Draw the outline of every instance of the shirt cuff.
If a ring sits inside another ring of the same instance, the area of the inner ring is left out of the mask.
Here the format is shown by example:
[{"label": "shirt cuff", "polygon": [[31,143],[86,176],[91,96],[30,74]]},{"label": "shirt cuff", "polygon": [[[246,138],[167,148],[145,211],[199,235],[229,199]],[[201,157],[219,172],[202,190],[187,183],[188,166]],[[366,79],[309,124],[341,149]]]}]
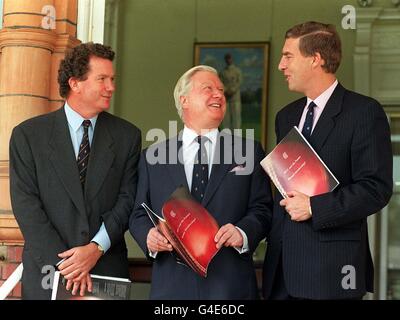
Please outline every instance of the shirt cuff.
[{"label": "shirt cuff", "polygon": [[148,249],[149,256],[154,259],[156,258],[157,254],[157,252],[153,252],[149,250]]},{"label": "shirt cuff", "polygon": [[95,236],[93,237],[92,241],[97,243],[98,244],[103,248],[104,252],[105,253],[111,246],[111,241],[107,232],[104,222],[103,222],[99,230]]},{"label": "shirt cuff", "polygon": [[248,240],[247,236],[243,230],[241,228],[237,227],[236,227],[241,234],[243,238],[243,246],[241,248],[235,247],[233,248],[235,249],[241,254],[245,253],[249,251]]}]

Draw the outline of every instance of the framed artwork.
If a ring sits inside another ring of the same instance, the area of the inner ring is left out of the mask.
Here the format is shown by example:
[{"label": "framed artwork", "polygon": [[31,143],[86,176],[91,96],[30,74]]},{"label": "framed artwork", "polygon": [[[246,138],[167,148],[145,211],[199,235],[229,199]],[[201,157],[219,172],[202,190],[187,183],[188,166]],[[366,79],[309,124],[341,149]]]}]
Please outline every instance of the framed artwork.
[{"label": "framed artwork", "polygon": [[222,81],[225,87],[225,94],[227,102],[227,109],[225,117],[221,127],[233,129],[237,128],[246,129],[254,129],[254,138],[259,141],[266,147],[267,101],[268,76],[269,42],[245,42],[243,43],[194,43],[194,65],[202,64],[212,66],[217,70]]}]

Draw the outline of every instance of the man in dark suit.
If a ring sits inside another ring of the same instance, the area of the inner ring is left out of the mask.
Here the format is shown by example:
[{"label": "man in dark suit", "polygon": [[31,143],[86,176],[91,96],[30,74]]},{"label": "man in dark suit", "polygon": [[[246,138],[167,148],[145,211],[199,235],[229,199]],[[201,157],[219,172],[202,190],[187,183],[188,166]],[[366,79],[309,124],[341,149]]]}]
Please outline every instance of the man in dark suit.
[{"label": "man in dark suit", "polygon": [[10,166],[11,196],[14,213],[25,239],[23,258],[22,294],[24,299],[50,299],[51,290],[47,290],[45,278],[47,272],[62,260],[58,267],[68,280],[67,286],[75,294],[79,291],[81,295],[92,287],[90,273],[120,277],[128,277],[127,251],[124,236],[133,206],[137,180],[137,168],[141,147],[141,133],[135,126],[106,112],[115,88],[113,65],[114,52],[110,48],[99,44],[88,43],[79,45],[67,53],[60,65],[58,76],[60,95],[66,99],[65,105],[57,111],[27,120],[14,128],[10,143]]},{"label": "man in dark suit", "polygon": [[377,212],[387,204],[392,194],[392,156],[389,125],[383,109],[376,100],[345,89],[336,79],[335,74],[341,59],[341,43],[334,26],[315,22],[307,22],[296,26],[287,31],[279,68],[285,75],[290,90],[302,93],[306,96],[286,106],[276,115],[276,133],[278,143],[293,126],[298,126],[320,157],[340,182],[339,186],[331,192],[311,197],[292,189],[285,200],[278,193],[275,198],[272,225],[267,238],[268,243],[263,272],[263,293],[266,299],[361,299],[367,291],[373,291],[373,265],[368,242],[367,217]]},{"label": "man in dark suit", "polygon": [[[272,205],[269,181],[259,163],[264,155],[261,145],[256,142],[233,136],[225,132],[219,132],[218,128],[225,114],[226,104],[223,85],[215,69],[207,66],[197,66],[187,71],[178,81],[174,91],[176,106],[185,126],[178,136],[152,146],[142,154],[139,164],[139,181],[134,213],[130,219],[130,231],[146,255],[154,258],[150,298],[156,299],[258,299],[257,284],[252,255],[259,242],[264,236],[270,220]],[[163,205],[178,186],[186,186],[196,198],[210,213],[216,220],[220,227],[215,237],[215,244],[220,250],[210,262],[206,279],[201,277],[188,267],[177,263],[171,252],[173,247],[157,230],[141,206],[143,202],[150,206],[156,213],[161,214]],[[196,186],[198,178],[195,161],[201,142],[204,141],[206,170],[205,178]],[[198,192],[204,183],[205,190]],[[243,154],[245,161],[240,161]]]}]

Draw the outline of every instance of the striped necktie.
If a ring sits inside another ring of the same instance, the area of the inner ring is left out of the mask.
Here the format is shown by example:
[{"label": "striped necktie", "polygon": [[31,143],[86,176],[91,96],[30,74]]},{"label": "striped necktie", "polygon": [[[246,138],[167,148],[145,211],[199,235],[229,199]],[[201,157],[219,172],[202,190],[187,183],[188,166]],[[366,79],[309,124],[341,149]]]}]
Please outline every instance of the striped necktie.
[{"label": "striped necktie", "polygon": [[84,132],[80,146],[77,161],[80,179],[81,184],[83,189],[84,189],[85,180],[87,171],[88,161],[89,163],[90,148],[88,132],[89,127],[91,124],[90,120],[84,120],[82,124],[83,128],[84,128]]}]

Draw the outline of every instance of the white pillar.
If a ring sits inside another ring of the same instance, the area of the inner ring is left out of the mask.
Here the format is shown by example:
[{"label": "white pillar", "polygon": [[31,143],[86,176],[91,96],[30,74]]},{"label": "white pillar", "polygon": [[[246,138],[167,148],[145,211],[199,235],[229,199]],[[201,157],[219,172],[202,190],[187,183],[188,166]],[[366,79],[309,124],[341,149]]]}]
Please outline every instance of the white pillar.
[{"label": "white pillar", "polygon": [[104,28],[105,6],[105,0],[78,0],[78,11],[77,34],[77,38],[83,42],[87,42],[91,41],[97,43],[103,43],[104,39]]}]

